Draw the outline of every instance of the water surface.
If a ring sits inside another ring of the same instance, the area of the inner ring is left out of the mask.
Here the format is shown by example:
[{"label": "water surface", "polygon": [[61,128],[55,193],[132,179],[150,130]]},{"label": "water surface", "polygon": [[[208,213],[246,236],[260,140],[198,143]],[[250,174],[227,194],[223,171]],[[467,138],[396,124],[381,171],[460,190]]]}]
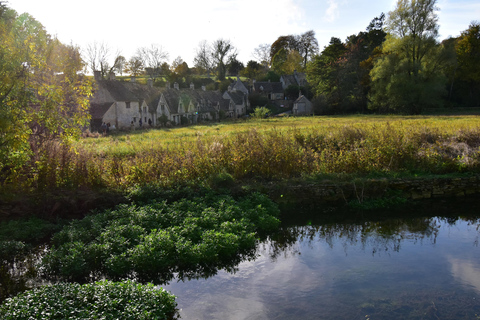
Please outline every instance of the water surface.
[{"label": "water surface", "polygon": [[436,217],[399,219],[399,218],[347,223],[313,223],[309,225],[286,225],[279,234],[258,244],[256,260],[240,262],[234,274],[220,271],[213,278],[175,282],[163,287],[176,295],[182,319],[476,319],[480,312],[480,250],[478,246],[480,220],[475,217],[464,218],[454,217]]}]

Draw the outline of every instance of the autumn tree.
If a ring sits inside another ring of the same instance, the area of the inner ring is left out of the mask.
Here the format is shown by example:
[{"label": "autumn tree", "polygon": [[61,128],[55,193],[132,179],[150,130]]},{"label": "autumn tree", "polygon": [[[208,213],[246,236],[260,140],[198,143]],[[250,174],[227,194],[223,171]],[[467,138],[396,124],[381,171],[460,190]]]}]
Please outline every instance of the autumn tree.
[{"label": "autumn tree", "polygon": [[136,55],[134,56],[133,56],[126,62],[125,67],[125,72],[126,72],[132,76],[136,77],[142,73],[144,68],[143,61],[143,59],[137,55]]},{"label": "autumn tree", "polygon": [[92,91],[91,83],[81,72],[84,67],[79,48],[72,45],[65,45],[47,33],[43,25],[28,14],[20,15],[0,3],[0,33],[2,41],[0,45],[0,111],[0,168],[13,170],[24,163],[32,154],[33,150],[39,150],[45,143],[54,139],[66,141],[73,137],[79,137],[80,128],[88,124],[89,114],[89,97]]}]

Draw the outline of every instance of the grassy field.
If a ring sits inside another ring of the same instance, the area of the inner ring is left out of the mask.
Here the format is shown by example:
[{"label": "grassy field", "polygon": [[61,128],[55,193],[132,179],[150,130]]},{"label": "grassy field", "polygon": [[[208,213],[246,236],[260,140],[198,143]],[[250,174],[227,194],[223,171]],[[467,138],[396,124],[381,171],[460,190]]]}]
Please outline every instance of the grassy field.
[{"label": "grassy field", "polygon": [[231,122],[164,129],[151,129],[113,133],[106,137],[85,138],[68,146],[52,144],[37,153],[34,165],[27,174],[20,172],[17,180],[36,190],[83,186],[122,190],[145,184],[153,184],[166,187],[190,184],[210,186],[217,183],[251,181],[269,181],[283,179],[319,179],[327,174],[331,177],[408,176],[460,173],[477,173],[480,168],[480,118],[476,116],[390,116],[359,115],[355,116],[320,117],[293,117]]}]

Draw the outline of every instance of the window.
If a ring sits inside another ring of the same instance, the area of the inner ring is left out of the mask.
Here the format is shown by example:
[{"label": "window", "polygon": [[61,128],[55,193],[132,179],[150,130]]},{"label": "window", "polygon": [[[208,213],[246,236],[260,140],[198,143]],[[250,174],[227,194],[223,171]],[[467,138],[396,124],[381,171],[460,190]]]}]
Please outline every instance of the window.
[{"label": "window", "polygon": [[128,100],[126,103],[126,108],[130,108],[130,103]]}]

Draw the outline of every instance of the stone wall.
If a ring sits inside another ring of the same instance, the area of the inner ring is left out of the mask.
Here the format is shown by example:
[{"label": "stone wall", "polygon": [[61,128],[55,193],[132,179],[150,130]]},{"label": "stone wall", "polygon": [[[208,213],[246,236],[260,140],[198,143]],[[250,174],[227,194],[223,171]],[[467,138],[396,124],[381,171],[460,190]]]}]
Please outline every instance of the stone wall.
[{"label": "stone wall", "polygon": [[393,194],[413,200],[437,198],[458,197],[475,194],[480,194],[480,176],[470,176],[472,177],[452,178],[429,178],[407,179],[384,179],[356,180],[355,182],[343,183],[321,183],[296,185],[272,186],[268,188],[271,198],[279,204],[296,203],[323,204],[345,204],[352,200],[365,201],[363,200],[385,197]]}]

